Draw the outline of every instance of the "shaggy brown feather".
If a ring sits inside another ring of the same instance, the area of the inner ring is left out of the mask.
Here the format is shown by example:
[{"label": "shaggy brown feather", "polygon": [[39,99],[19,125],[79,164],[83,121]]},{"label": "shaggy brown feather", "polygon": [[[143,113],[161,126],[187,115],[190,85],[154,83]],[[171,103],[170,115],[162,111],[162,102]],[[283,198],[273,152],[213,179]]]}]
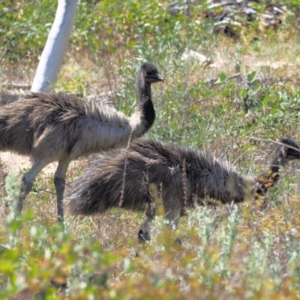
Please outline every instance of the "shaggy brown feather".
[{"label": "shaggy brown feather", "polygon": [[78,215],[90,215],[105,212],[108,208],[121,206],[126,209],[145,211],[147,217],[142,227],[142,235],[150,240],[149,232],[155,209],[149,186],[153,183],[161,194],[165,213],[170,226],[176,226],[179,218],[183,213],[185,205],[191,207],[208,203],[213,199],[218,200],[222,203],[238,203],[247,199],[256,198],[265,193],[278,179],[279,168],[287,163],[289,159],[300,159],[300,148],[297,143],[290,139],[282,139],[266,172],[256,177],[245,176],[241,175],[231,166],[226,162],[222,161],[207,153],[195,150],[178,147],[164,145],[157,141],[140,139],[131,144],[129,148],[114,150],[91,163],[79,179],[74,184],[70,194],[66,199],[71,213]]},{"label": "shaggy brown feather", "polygon": [[23,176],[23,184],[21,194],[18,203],[18,210],[22,211],[22,202],[30,190],[37,174],[50,162],[58,161],[59,165],[55,175],[55,184],[57,196],[59,220],[63,221],[63,213],[62,200],[65,182],[65,175],[70,161],[84,155],[106,150],[127,144],[129,140],[139,137],[149,130],[156,118],[151,95],[151,84],[163,80],[155,66],[149,63],[145,63],[141,67],[137,79],[137,85],[139,96],[139,102],[135,112],[131,117],[127,117],[122,113],[113,108],[100,103],[88,102],[79,99],[72,95],[35,93],[29,94],[20,100],[0,108],[0,150],[8,150],[32,157],[33,165],[30,171]]}]

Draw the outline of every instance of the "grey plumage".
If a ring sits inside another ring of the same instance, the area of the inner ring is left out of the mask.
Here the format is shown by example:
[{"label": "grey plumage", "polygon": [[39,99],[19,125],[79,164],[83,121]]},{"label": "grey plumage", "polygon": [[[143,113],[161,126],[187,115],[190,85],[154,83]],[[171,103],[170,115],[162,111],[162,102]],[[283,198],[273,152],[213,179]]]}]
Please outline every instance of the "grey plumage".
[{"label": "grey plumage", "polygon": [[289,159],[300,159],[300,148],[296,142],[290,139],[282,139],[277,147],[267,171],[256,177],[240,175],[229,163],[222,161],[207,153],[195,150],[163,145],[159,142],[151,140],[140,139],[132,143],[127,149],[113,150],[93,162],[75,182],[70,194],[66,199],[70,212],[77,215],[89,215],[101,213],[112,207],[119,207],[139,211],[146,211],[146,219],[138,235],[146,240],[150,239],[150,225],[155,213],[155,205],[151,196],[150,187],[153,183],[161,194],[166,217],[170,226],[177,226],[178,219],[183,213],[185,206],[191,207],[209,202],[209,198],[218,200],[222,203],[240,202],[252,198],[257,198],[266,193],[268,189],[276,183],[279,177],[278,172],[280,167],[285,165]]},{"label": "grey plumage", "polygon": [[59,220],[63,221],[63,210],[62,201],[65,183],[65,176],[69,162],[81,156],[117,147],[128,143],[129,139],[133,139],[142,135],[152,126],[155,118],[155,112],[151,95],[151,84],[163,80],[155,66],[149,63],[145,63],[140,68],[137,79],[137,85],[139,100],[136,110],[132,116],[126,117],[123,113],[103,104],[97,104],[79,99],[72,95],[33,93],[26,96],[20,100],[0,108],[0,150],[8,150],[32,157],[33,165],[29,172],[24,174],[21,193],[18,203],[18,210],[22,211],[22,201],[31,189],[34,180],[37,175],[45,166],[54,161],[59,161],[54,180],[57,196],[58,216]]}]

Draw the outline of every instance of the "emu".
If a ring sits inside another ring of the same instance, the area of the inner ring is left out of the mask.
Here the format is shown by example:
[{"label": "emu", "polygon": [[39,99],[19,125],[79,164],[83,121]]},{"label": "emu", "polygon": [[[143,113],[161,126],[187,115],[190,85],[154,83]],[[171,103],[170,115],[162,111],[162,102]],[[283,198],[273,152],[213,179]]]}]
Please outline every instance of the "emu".
[{"label": "emu", "polygon": [[289,160],[300,159],[300,147],[293,139],[281,139],[266,171],[258,176],[254,177],[240,175],[229,163],[222,161],[207,153],[195,150],[180,147],[163,145],[159,141],[140,139],[131,144],[127,149],[113,150],[93,162],[75,182],[69,195],[65,200],[71,213],[78,215],[89,215],[101,213],[112,207],[121,207],[127,209],[146,212],[146,218],[138,233],[139,241],[141,242],[150,240],[151,223],[155,215],[155,201],[151,195],[151,187],[153,183],[160,192],[166,218],[170,227],[176,228],[179,219],[184,213],[186,207],[195,207],[196,205],[213,204],[218,200],[223,204],[230,203],[238,203],[250,199],[256,199],[262,196],[278,181],[280,168],[286,165]]},{"label": "emu", "polygon": [[58,166],[54,176],[54,181],[57,198],[57,207],[58,221],[63,222],[64,215],[62,199],[65,187],[65,175],[70,161],[96,152],[103,151],[123,145],[147,132],[151,127],[155,119],[155,111],[151,94],[151,84],[165,80],[159,74],[156,67],[150,63],[144,63],[140,68],[137,78],[137,89],[139,97],[139,101],[135,111],[130,117],[126,117],[123,113],[101,103],[88,102],[71,95],[51,93],[31,93],[20,100],[0,108],[0,150],[9,150],[22,155],[30,156],[33,162],[31,169],[23,175],[20,195],[17,205],[17,211],[21,212],[23,201],[31,189],[36,176],[45,166],[54,161],[58,161]]}]

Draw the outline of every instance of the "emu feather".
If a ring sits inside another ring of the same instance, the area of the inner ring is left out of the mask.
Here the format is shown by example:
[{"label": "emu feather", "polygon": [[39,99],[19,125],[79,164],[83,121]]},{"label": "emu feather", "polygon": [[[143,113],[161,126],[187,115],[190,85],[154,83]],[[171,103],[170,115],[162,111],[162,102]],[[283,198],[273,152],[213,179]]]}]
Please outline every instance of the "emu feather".
[{"label": "emu feather", "polygon": [[65,184],[65,177],[69,162],[79,157],[106,150],[127,144],[130,140],[139,137],[149,130],[155,119],[155,113],[151,93],[151,84],[163,80],[155,66],[149,63],[145,63],[140,68],[137,79],[137,85],[139,100],[136,110],[131,117],[127,117],[122,113],[111,107],[81,100],[72,95],[33,93],[26,96],[20,100],[0,108],[0,149],[13,151],[22,155],[29,155],[33,161],[32,169],[23,176],[23,182],[20,196],[17,207],[20,212],[22,208],[22,202],[31,189],[34,180],[37,175],[45,166],[54,161],[59,161],[54,180],[57,197],[58,219],[63,222],[63,208],[62,201]]},{"label": "emu feather", "polygon": [[153,183],[161,193],[165,214],[170,226],[177,226],[178,220],[183,213],[186,206],[191,207],[204,204],[208,198],[219,200],[222,204],[234,202],[238,203],[251,198],[257,198],[266,193],[268,189],[276,183],[279,177],[279,169],[292,159],[300,159],[300,148],[296,142],[291,139],[282,139],[273,156],[267,171],[256,177],[240,175],[229,163],[220,160],[207,153],[195,150],[165,145],[157,141],[140,139],[134,142],[126,149],[113,150],[91,163],[83,174],[74,184],[70,194],[66,199],[71,213],[78,215],[90,215],[105,212],[108,208],[120,206],[124,208],[139,211],[146,211],[146,219],[139,233],[140,239],[150,240],[150,226],[155,214],[154,200],[151,196],[150,187]]}]

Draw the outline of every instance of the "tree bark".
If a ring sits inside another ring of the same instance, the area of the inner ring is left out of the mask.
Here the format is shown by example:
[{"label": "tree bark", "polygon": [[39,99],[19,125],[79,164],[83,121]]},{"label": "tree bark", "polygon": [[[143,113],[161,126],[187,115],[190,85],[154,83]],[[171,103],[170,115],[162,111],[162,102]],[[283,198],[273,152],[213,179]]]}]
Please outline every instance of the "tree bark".
[{"label": "tree bark", "polygon": [[40,60],[33,82],[31,89],[32,92],[50,92],[54,87],[57,80],[70,36],[72,28],[74,23],[77,5],[78,0],[58,0],[58,5],[54,21],[52,27],[48,36],[46,44],[41,56]]}]

